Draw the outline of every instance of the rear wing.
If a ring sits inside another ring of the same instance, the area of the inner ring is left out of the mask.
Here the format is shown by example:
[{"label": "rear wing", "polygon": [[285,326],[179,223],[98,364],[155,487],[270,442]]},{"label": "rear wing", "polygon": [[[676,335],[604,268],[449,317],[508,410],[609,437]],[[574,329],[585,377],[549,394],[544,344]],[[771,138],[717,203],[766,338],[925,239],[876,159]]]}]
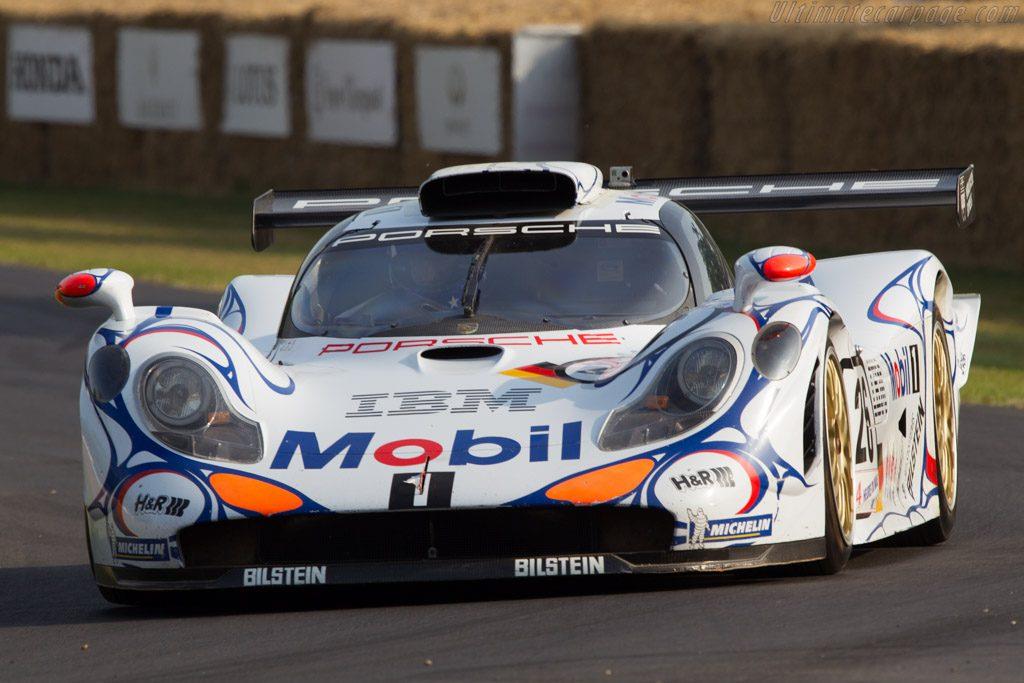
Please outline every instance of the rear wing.
[{"label": "rear wing", "polygon": [[274,240],[274,229],[309,228],[329,229],[346,218],[368,209],[417,199],[418,187],[388,188],[336,190],[282,191],[269,190],[254,200],[251,238],[254,251],[262,251],[272,245]]},{"label": "rear wing", "polygon": [[[948,206],[955,208],[957,227],[965,227],[974,220],[973,170],[972,166],[942,169],[761,175],[633,180],[631,166],[612,167],[607,187],[668,198],[699,214],[839,209],[857,209]],[[419,199],[419,187],[393,187],[349,190],[269,191],[254,200],[251,239],[254,250],[261,251],[272,245],[274,230],[294,228],[328,229],[345,219],[364,210]],[[489,202],[501,188],[489,187]]]},{"label": "rear wing", "polygon": [[612,167],[609,186],[669,198],[698,214],[762,212],[808,210],[925,207],[949,206],[955,208],[957,227],[965,227],[974,220],[974,166],[970,165],[965,168],[795,174],[731,176],[700,178],[674,178],[631,181],[631,167]]}]

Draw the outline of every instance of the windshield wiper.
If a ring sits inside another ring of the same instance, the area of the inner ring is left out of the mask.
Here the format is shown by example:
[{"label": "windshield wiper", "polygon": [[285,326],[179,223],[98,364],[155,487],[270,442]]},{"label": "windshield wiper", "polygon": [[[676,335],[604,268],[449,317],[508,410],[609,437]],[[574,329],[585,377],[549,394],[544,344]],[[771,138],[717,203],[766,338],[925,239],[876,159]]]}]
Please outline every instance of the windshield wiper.
[{"label": "windshield wiper", "polygon": [[478,287],[487,258],[496,238],[489,236],[475,253],[468,272],[461,299],[464,317],[469,318],[474,317],[479,296]]}]

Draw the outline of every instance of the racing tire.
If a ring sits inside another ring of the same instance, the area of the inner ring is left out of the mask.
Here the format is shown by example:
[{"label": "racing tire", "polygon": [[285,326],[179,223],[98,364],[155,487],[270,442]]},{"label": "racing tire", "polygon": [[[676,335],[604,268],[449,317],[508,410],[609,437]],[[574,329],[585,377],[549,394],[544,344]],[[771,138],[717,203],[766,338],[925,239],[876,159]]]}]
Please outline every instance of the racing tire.
[{"label": "racing tire", "polygon": [[133,594],[135,591],[128,591],[101,585],[97,585],[98,590],[104,599],[113,604],[126,605],[137,605],[141,604]]},{"label": "racing tire", "polygon": [[[97,584],[97,588],[104,599],[113,604],[128,605],[151,605],[155,603],[151,594],[141,591],[131,591],[109,587]],[[83,515],[90,572],[95,580],[96,570],[92,549],[91,536],[87,508],[83,508]]]},{"label": "racing tire", "polygon": [[823,462],[825,489],[824,495],[825,521],[825,557],[813,565],[820,574],[829,575],[838,573],[845,567],[851,555],[854,513],[852,499],[852,451],[850,438],[849,417],[840,361],[832,343],[827,344],[822,375],[822,419],[819,426],[823,428]]},{"label": "racing tire", "polygon": [[161,591],[127,590],[97,584],[97,588],[104,599],[113,604],[130,606],[153,607],[167,607],[176,603],[172,595],[166,595]]},{"label": "racing tire", "polygon": [[90,571],[95,580],[96,573],[91,542],[91,534],[89,526],[88,509],[83,506],[83,515],[85,534]]},{"label": "racing tire", "polygon": [[940,310],[936,304],[934,309],[931,340],[932,370],[931,382],[932,392],[932,420],[934,455],[936,466],[937,495],[939,503],[939,516],[906,532],[905,542],[909,545],[935,545],[946,541],[952,533],[956,519],[956,419],[954,413],[952,381],[946,337]]}]

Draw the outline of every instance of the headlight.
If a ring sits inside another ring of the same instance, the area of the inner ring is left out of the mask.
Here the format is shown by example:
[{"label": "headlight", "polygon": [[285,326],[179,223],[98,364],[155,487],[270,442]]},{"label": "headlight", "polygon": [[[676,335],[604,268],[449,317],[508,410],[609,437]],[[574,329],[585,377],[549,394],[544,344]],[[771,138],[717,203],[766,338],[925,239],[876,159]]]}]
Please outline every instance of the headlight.
[{"label": "headlight", "polygon": [[166,356],[153,361],[142,374],[139,396],[153,436],[169,447],[195,457],[242,463],[254,463],[262,458],[262,440],[258,425],[236,413],[220,393],[210,373],[198,363],[184,357]]},{"label": "headlight", "polygon": [[181,359],[170,359],[160,363],[156,363],[150,368],[145,385],[145,396],[146,404],[155,420],[164,426],[174,428],[178,427],[199,426],[207,419],[211,412],[210,408],[216,399],[217,393],[211,377],[195,363]]},{"label": "headlight", "polygon": [[730,344],[719,339],[710,338],[687,347],[680,355],[676,367],[676,379],[679,387],[686,399],[696,406],[703,406],[715,400],[723,392],[731,378],[735,363],[735,354]]},{"label": "headlight", "polygon": [[670,438],[681,433],[705,420],[720,406],[732,384],[736,369],[736,354],[732,344],[719,337],[706,337],[693,342],[684,348],[666,363],[661,372],[645,394],[635,401],[612,412],[606,421],[598,441],[600,450],[620,450]]}]

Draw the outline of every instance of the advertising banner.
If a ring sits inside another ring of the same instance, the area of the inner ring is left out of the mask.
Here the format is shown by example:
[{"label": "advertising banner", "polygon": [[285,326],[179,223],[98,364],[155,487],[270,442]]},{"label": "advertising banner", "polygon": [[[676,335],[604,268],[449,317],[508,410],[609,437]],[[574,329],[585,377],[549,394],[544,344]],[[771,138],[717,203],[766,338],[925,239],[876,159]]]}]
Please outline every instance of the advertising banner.
[{"label": "advertising banner", "polygon": [[458,47],[422,46],[416,48],[415,58],[416,68],[415,84],[418,127],[421,147],[429,151],[495,155],[502,151],[502,107],[501,58],[498,49],[484,47]]},{"label": "advertising banner", "polygon": [[396,60],[394,43],[384,41],[341,40],[323,40],[315,41],[307,51],[305,88],[309,136],[310,140],[365,146],[392,147],[398,143],[398,130],[396,100]]},{"label": "advertising banner", "polygon": [[580,29],[573,26],[524,27],[513,39],[512,61],[513,111],[513,159],[526,161],[549,160],[576,160],[579,154],[580,92],[577,39]]},{"label": "advertising banner", "polygon": [[291,131],[289,87],[288,80],[288,42],[285,38],[254,34],[235,34],[227,37],[225,44],[225,77],[222,130],[227,133],[272,137],[288,137]]},{"label": "advertising banner", "polygon": [[32,24],[12,24],[8,30],[7,53],[7,113],[11,120],[82,124],[91,124],[95,118],[92,35],[87,28],[36,25]]},{"label": "advertising banner", "polygon": [[148,129],[197,130],[202,127],[202,118],[199,79],[199,36],[197,31],[132,28],[121,28],[118,34],[118,109],[121,123],[128,127]]}]

